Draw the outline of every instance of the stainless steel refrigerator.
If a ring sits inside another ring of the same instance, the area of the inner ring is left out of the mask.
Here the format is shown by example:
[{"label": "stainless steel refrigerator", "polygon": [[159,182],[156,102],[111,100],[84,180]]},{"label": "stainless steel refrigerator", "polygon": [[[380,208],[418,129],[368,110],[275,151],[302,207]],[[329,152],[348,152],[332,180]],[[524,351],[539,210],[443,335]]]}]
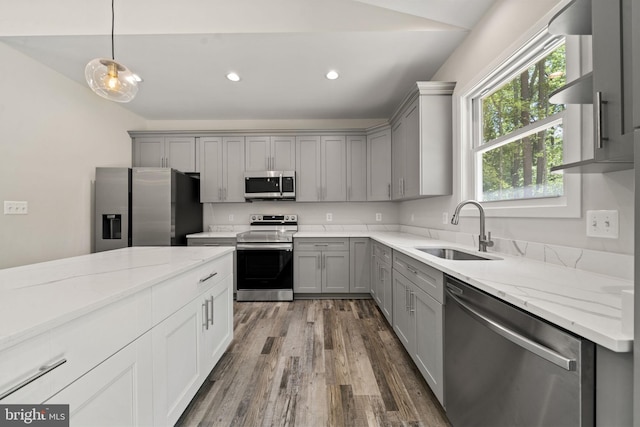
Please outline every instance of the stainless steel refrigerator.
[{"label": "stainless steel refrigerator", "polygon": [[200,184],[198,179],[173,169],[165,168],[106,168],[100,167],[96,169],[95,194],[95,252],[133,246],[178,246],[187,244],[186,234],[202,232],[202,205],[200,201]]}]

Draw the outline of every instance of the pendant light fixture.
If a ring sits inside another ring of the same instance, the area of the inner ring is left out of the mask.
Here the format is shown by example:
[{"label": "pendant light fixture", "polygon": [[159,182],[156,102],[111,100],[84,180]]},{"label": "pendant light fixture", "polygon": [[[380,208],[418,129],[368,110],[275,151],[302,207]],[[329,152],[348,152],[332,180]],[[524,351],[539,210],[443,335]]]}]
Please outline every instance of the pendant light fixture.
[{"label": "pendant light fixture", "polygon": [[97,94],[102,97],[112,101],[125,103],[131,101],[136,95],[138,91],[138,84],[141,80],[138,76],[133,73],[125,66],[115,61],[114,48],[114,0],[111,0],[111,7],[112,16],[111,27],[111,48],[112,54],[111,59],[105,58],[97,58],[90,61],[85,68],[85,78],[90,88]]}]

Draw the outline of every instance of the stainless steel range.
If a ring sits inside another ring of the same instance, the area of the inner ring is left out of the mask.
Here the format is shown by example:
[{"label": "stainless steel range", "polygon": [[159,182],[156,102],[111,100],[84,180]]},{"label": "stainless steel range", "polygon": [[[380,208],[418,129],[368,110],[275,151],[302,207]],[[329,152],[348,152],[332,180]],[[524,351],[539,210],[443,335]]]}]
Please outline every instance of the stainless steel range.
[{"label": "stainless steel range", "polygon": [[298,229],[297,223],[298,219],[296,214],[272,215],[251,214],[250,219],[250,231],[237,234],[237,301],[293,301],[293,235]]}]

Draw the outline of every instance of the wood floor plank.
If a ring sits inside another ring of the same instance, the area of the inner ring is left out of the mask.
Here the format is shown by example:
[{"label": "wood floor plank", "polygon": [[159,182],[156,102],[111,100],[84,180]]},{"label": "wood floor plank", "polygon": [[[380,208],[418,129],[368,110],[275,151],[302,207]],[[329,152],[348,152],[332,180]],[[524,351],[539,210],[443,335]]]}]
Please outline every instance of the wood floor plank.
[{"label": "wood floor plank", "polygon": [[313,427],[416,426],[445,427],[449,425],[444,412],[373,300],[298,300],[291,302],[234,303],[234,340],[177,424],[181,426],[288,426]]}]

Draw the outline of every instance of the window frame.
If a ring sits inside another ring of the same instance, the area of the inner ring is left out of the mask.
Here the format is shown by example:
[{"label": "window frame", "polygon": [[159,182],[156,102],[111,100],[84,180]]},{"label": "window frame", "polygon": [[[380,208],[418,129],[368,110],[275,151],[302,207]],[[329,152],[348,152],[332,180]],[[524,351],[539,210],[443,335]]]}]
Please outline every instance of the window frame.
[{"label": "window frame", "polygon": [[[496,89],[514,77],[528,64],[562,43],[563,38],[549,34],[546,27],[518,47],[510,50],[499,63],[462,93],[458,100],[459,104],[457,108],[459,113],[461,151],[460,162],[461,180],[460,193],[463,198],[478,200],[482,190],[482,180],[479,176],[479,164],[482,160],[482,153],[488,146],[476,143],[482,141],[480,118],[478,112],[480,103],[473,100]],[[563,196],[541,197],[482,202],[487,216],[495,217],[577,218],[581,216],[581,196],[582,182],[580,174],[563,174]],[[565,164],[580,156],[582,124],[582,108],[578,105],[567,105],[565,110],[561,113],[563,122],[563,156]],[[579,39],[565,38],[567,61],[567,81],[573,80],[581,74],[580,47]],[[477,210],[463,209],[462,216],[478,216]]]}]

